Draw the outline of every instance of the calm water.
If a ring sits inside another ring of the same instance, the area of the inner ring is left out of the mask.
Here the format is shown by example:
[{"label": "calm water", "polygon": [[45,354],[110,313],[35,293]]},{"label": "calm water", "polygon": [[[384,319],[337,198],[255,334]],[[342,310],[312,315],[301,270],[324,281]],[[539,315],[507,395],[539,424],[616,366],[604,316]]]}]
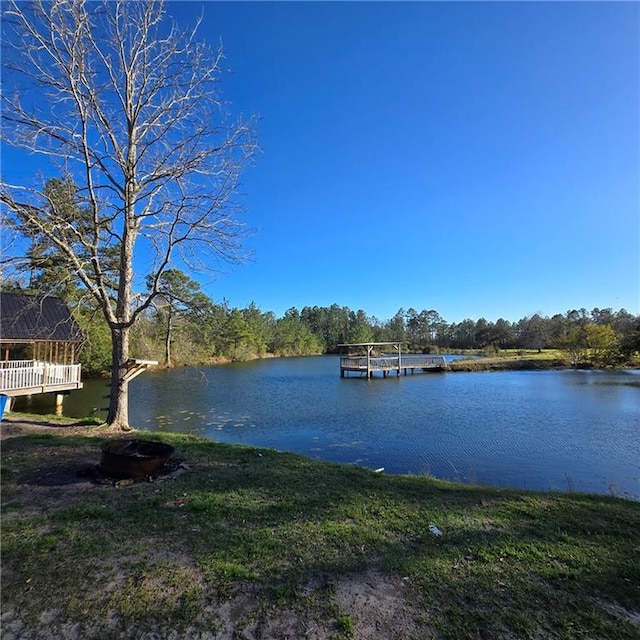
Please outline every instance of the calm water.
[{"label": "calm water", "polygon": [[[369,380],[355,377],[340,379],[338,357],[276,359],[215,367],[146,373],[131,382],[130,422],[139,428],[197,433],[219,441],[277,448],[323,459],[385,469],[389,473],[430,474],[439,478],[535,489],[571,489],[640,498],[640,371],[578,371],[429,373]],[[87,416],[93,407],[106,406],[104,383],[88,380],[86,388],[65,400],[66,415]]]}]

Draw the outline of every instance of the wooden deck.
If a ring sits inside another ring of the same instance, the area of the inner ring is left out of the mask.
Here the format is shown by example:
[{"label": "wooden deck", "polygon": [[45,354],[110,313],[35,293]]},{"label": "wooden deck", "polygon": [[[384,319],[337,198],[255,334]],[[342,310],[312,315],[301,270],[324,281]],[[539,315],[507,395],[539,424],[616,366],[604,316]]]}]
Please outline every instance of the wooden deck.
[{"label": "wooden deck", "polygon": [[341,377],[345,377],[348,373],[356,373],[370,378],[377,372],[381,372],[384,378],[388,374],[395,372],[398,377],[402,372],[406,376],[409,372],[413,374],[416,370],[421,371],[441,371],[445,369],[446,362],[444,357],[418,354],[398,354],[367,356],[344,356],[340,358],[340,371]]},{"label": "wooden deck", "polygon": [[64,365],[34,360],[20,360],[18,361],[6,361],[0,362],[0,393],[11,397],[44,393],[59,393],[82,388],[80,364]]}]

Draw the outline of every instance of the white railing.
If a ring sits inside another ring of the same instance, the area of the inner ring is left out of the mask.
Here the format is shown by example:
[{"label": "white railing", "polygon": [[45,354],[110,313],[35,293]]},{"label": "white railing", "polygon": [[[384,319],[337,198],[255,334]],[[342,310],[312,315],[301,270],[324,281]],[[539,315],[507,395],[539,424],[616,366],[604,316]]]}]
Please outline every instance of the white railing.
[{"label": "white railing", "polygon": [[0,392],[7,392],[38,388],[44,392],[49,387],[66,387],[73,388],[79,386],[81,381],[81,364],[65,365],[43,362],[35,360],[22,360],[20,361],[12,361],[0,362]]}]

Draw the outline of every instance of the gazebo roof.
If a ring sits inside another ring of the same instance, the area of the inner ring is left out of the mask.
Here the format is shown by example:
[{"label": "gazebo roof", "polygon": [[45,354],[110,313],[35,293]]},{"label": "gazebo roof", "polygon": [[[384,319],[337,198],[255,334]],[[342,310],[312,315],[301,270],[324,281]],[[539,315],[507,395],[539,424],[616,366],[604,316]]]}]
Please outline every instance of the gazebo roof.
[{"label": "gazebo roof", "polygon": [[0,292],[0,341],[4,343],[53,342],[80,343],[84,338],[81,330],[73,318],[67,306],[60,298],[49,296],[41,297],[18,293],[12,293]]},{"label": "gazebo roof", "polygon": [[343,343],[336,345],[339,347],[351,347],[374,346],[387,346],[400,344],[403,341],[391,341],[389,342],[374,342],[352,343]]}]

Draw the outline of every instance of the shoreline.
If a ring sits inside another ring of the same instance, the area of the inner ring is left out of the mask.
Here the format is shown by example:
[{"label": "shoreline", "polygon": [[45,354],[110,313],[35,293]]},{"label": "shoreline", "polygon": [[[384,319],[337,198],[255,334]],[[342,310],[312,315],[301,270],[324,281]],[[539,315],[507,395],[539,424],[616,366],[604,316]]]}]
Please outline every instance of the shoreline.
[{"label": "shoreline", "polygon": [[[534,371],[545,370],[612,371],[640,370],[640,361],[633,361],[613,366],[606,365],[602,366],[586,362],[582,362],[575,365],[565,358],[557,357],[553,358],[529,356],[481,356],[474,359],[466,359],[466,354],[432,354],[436,355],[464,355],[465,357],[448,362],[444,371],[459,372],[490,371]],[[336,357],[338,354],[310,354],[299,356],[279,356],[272,354],[268,354],[247,360],[239,361],[220,359],[207,363],[174,366],[168,367],[161,365],[150,367],[149,371],[170,371],[195,368],[224,366],[241,362],[255,362],[261,360],[277,359],[282,358],[323,357],[327,356]],[[84,379],[100,380],[107,379],[107,376],[91,376]],[[406,353],[414,356],[413,352]]]},{"label": "shoreline", "polygon": [[[174,438],[188,437],[191,441],[213,444],[220,444],[227,447],[242,449],[247,448],[262,449],[258,446],[235,443],[224,443],[207,436],[170,431],[161,432],[133,427],[127,431],[122,431],[91,419],[83,419],[48,416],[18,412],[14,414],[5,415],[0,423],[0,441],[3,447],[7,440],[35,435],[46,435],[66,437],[80,436],[92,438],[134,438],[142,436],[146,438],[162,440],[163,436]],[[640,495],[634,494],[576,490],[571,487],[567,489],[537,488],[532,489],[524,487],[495,484],[478,484],[473,481],[455,480],[429,476],[432,480],[453,487],[459,486],[487,488],[498,491],[503,490],[518,492],[543,494],[548,493],[573,494],[597,497],[609,496],[640,504]],[[269,449],[276,454],[298,456],[309,461],[341,466],[345,468],[356,468],[368,471],[374,471],[367,467],[325,459],[278,449]],[[401,473],[385,472],[384,476],[401,478],[416,476],[412,472]]]},{"label": "shoreline", "polygon": [[595,367],[575,367],[565,360],[559,359],[512,358],[488,358],[484,359],[470,360],[463,359],[459,360],[455,360],[449,363],[447,370],[454,372],[490,371],[535,370],[593,370]]}]

